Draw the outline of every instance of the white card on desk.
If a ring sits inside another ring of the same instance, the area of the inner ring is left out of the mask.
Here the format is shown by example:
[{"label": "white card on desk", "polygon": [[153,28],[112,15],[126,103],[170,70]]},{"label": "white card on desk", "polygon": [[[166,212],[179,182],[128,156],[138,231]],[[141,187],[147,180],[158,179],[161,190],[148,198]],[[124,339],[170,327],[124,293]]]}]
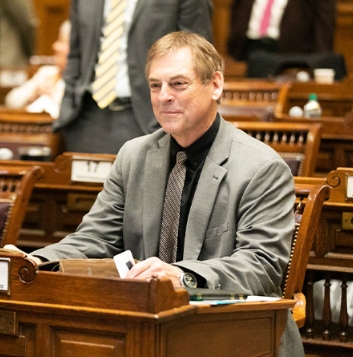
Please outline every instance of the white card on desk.
[{"label": "white card on desk", "polygon": [[113,259],[117,268],[118,271],[121,278],[125,278],[128,272],[132,267],[135,263],[132,254],[130,250],[128,250],[114,256]]}]

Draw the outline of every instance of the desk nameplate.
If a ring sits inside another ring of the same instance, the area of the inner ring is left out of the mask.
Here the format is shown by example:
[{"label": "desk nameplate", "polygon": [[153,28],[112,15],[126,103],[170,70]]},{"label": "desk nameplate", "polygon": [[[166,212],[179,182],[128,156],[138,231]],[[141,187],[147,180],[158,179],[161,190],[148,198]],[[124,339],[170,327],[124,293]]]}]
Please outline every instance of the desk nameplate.
[{"label": "desk nameplate", "polygon": [[10,295],[10,270],[11,272],[10,266],[10,262],[11,262],[10,258],[0,258],[0,293]]},{"label": "desk nameplate", "polygon": [[351,175],[347,174],[346,177],[346,200],[351,201],[353,200],[353,175]]},{"label": "desk nameplate", "polygon": [[71,181],[78,182],[103,183],[108,175],[110,171],[111,167],[113,163],[107,160],[93,160],[89,159],[73,158],[71,169]]}]

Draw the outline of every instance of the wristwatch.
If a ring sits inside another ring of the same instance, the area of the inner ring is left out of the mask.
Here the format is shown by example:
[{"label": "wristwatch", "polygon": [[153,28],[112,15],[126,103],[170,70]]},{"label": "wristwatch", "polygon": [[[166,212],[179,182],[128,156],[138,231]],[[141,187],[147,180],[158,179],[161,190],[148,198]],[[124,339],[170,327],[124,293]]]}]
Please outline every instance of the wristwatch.
[{"label": "wristwatch", "polygon": [[196,288],[197,286],[197,280],[194,274],[187,272],[182,271],[180,277],[179,275],[179,280],[182,287],[187,288]]}]

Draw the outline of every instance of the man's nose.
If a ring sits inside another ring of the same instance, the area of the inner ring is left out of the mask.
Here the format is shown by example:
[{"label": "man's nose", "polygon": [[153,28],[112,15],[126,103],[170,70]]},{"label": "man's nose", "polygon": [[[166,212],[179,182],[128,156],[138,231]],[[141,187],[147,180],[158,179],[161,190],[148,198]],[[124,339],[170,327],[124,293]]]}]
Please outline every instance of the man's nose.
[{"label": "man's nose", "polygon": [[162,101],[168,101],[172,99],[171,90],[171,88],[167,85],[169,84],[162,84],[161,89],[159,95],[159,99]]}]

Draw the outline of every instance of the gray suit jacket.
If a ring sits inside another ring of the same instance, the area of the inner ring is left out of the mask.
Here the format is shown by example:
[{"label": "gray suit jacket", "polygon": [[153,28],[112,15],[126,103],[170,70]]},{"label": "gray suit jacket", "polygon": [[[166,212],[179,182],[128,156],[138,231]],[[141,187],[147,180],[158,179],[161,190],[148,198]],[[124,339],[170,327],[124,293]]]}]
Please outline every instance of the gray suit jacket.
[{"label": "gray suit jacket", "polygon": [[[179,30],[188,30],[201,34],[211,41],[212,27],[211,19],[213,6],[211,0],[138,0],[128,35],[128,61],[129,75],[132,93],[132,106],[134,114],[143,133],[149,133],[155,130],[158,125],[152,110],[148,85],[144,75],[145,62],[148,50],[155,41],[167,33]],[[77,118],[81,108],[83,95],[89,87],[93,77],[95,65],[100,47],[100,38],[103,21],[104,0],[71,0],[71,23],[72,21],[70,52],[67,67],[64,76],[66,87],[59,118],[54,124],[54,130],[64,127]]]},{"label": "gray suit jacket", "polygon": [[[221,288],[244,293],[260,295],[278,295],[283,273],[289,258],[291,236],[294,228],[294,189],[293,178],[289,168],[277,153],[268,146],[241,131],[222,119],[219,131],[206,159],[194,197],[187,222],[184,252],[184,259],[176,264],[197,273],[206,279],[208,288]],[[58,243],[36,251],[32,253],[50,260],[64,258],[96,258],[111,257],[129,248],[136,259],[141,260],[158,254],[158,249],[164,194],[169,171],[170,151],[170,136],[161,129],[153,133],[128,141],[119,152],[102,191],[76,232],[68,236]],[[304,352],[298,328],[288,311],[288,323],[281,340],[279,357],[303,357]]]},{"label": "gray suit jacket", "polygon": [[[293,178],[289,168],[277,153],[267,146],[222,120],[219,131],[206,159],[189,214],[185,237],[184,260],[177,264],[196,272],[205,278],[209,288],[219,287],[245,293],[261,295],[279,294],[279,287],[289,255],[291,236],[294,226],[293,208],[294,204],[294,189]],[[159,130],[154,133],[127,142],[119,152],[108,179],[91,210],[84,218],[76,233],[69,236],[57,243],[35,253],[50,260],[65,258],[111,257],[126,249],[130,249],[135,257],[140,260],[157,255],[164,195],[168,175],[170,136]]]}]

